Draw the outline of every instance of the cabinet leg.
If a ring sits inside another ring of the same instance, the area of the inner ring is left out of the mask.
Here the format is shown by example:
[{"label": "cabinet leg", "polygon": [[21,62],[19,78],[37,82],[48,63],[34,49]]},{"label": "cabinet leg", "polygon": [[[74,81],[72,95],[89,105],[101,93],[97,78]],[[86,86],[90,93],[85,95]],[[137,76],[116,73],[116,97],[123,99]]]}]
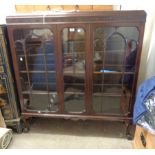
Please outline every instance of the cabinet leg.
[{"label": "cabinet leg", "polygon": [[30,128],[30,127],[29,123],[28,118],[23,118],[24,127],[24,131],[25,133],[29,132]]},{"label": "cabinet leg", "polygon": [[20,134],[22,133],[24,129],[24,125],[22,121],[20,120],[21,121],[16,124],[16,131],[19,135]]},{"label": "cabinet leg", "polygon": [[128,140],[132,140],[133,139],[131,133],[130,128],[130,124],[128,124],[126,128],[126,136]]},{"label": "cabinet leg", "polygon": [[126,124],[126,136],[128,140],[133,140],[134,136],[134,134],[135,126],[131,124],[133,123],[129,122],[127,123]]}]

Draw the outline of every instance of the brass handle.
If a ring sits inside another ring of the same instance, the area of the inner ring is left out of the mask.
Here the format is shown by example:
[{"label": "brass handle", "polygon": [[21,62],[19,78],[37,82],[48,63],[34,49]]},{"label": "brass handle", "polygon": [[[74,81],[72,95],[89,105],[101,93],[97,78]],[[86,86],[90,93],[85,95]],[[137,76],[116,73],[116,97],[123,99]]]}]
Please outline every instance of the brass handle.
[{"label": "brass handle", "polygon": [[75,11],[79,11],[79,5],[75,5]]},{"label": "brass handle", "polygon": [[141,141],[144,147],[146,147],[146,141],[144,136],[142,132],[140,135],[140,137]]},{"label": "brass handle", "polygon": [[51,10],[51,8],[49,4],[47,7],[47,10]]}]

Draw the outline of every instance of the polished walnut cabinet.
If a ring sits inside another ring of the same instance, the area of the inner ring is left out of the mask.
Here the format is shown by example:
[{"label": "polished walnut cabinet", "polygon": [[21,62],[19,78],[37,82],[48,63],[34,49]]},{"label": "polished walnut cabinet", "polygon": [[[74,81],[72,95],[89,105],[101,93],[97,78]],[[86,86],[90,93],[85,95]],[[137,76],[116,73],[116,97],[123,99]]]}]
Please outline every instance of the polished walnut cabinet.
[{"label": "polished walnut cabinet", "polygon": [[7,16],[7,23],[13,62],[20,101],[22,111],[22,115],[24,119],[31,117],[51,117],[77,119],[105,120],[122,121],[130,122],[132,119],[132,113],[134,102],[141,53],[146,15],[144,11],[107,11],[103,12],[81,12],[55,13],[48,15],[39,15]]}]

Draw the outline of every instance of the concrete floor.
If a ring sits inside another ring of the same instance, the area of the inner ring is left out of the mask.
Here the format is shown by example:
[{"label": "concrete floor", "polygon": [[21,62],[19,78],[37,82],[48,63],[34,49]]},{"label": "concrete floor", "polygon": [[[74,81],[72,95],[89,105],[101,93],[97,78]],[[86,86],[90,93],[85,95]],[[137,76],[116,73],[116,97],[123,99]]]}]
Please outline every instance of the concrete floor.
[{"label": "concrete floor", "polygon": [[125,125],[122,123],[118,122],[96,121],[76,121],[60,119],[38,118],[32,121],[34,122],[31,124],[30,131],[27,133],[18,134],[14,133],[13,138],[8,148],[9,149],[50,149],[54,148],[59,149],[114,149],[131,149],[132,147],[132,141],[127,140],[125,136]]}]

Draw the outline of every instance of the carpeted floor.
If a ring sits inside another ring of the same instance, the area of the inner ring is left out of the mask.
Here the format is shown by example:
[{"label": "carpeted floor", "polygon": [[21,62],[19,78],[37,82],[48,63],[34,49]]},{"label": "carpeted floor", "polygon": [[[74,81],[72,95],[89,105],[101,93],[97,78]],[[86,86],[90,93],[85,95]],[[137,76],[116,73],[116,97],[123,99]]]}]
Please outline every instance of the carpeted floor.
[{"label": "carpeted floor", "polygon": [[132,147],[132,141],[127,140],[125,134],[125,126],[123,123],[119,122],[97,121],[76,121],[60,119],[39,118],[35,119],[34,119],[32,125],[31,123],[30,131],[27,133],[18,134],[14,133],[13,138],[8,148],[9,149],[33,149],[31,148],[38,149],[50,149],[54,148],[59,149],[72,149],[70,148],[77,149],[131,149]]}]

